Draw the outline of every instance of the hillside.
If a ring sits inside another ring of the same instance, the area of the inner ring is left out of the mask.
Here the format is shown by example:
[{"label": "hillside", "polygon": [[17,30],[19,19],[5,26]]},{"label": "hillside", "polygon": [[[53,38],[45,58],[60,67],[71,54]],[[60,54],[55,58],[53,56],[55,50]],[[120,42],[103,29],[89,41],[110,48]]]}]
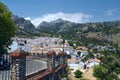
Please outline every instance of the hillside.
[{"label": "hillside", "polygon": [[11,14],[11,18],[13,21],[13,22],[18,29],[18,30],[16,35],[24,35],[35,34],[36,32],[35,26],[28,20],[26,20],[23,18],[18,16],[11,12],[11,11],[7,6],[3,4],[6,8]]},{"label": "hillside", "polygon": [[46,31],[49,32],[61,33],[65,32],[66,33],[73,32],[71,31],[72,29],[70,28],[75,28],[73,27],[78,26],[76,24],[68,21],[62,20],[61,18],[59,19],[58,19],[54,21],[48,22],[43,21],[45,22],[43,22],[39,25],[38,25],[37,29],[40,30]]},{"label": "hillside", "polygon": [[99,40],[103,40],[112,41],[116,43],[120,43],[120,20],[114,21],[101,22],[91,23],[86,23],[82,24],[76,23],[71,22],[60,19],[57,20],[49,22],[43,22],[36,28],[39,30],[41,30],[48,33],[53,33],[58,34],[65,38],[70,39],[74,38],[74,39],[78,38],[76,39],[80,38],[78,39],[85,38],[94,38]]},{"label": "hillside", "polygon": [[[73,40],[78,43],[80,44],[80,41],[86,41],[85,43],[93,42],[98,41],[98,42],[101,41],[103,42],[104,41],[106,42],[107,41],[115,43],[119,43],[120,45],[120,20],[114,21],[99,22],[91,23],[85,23],[83,24],[75,23],[68,21],[64,20],[60,18],[54,21],[49,22],[45,22],[45,21],[40,24],[39,25],[36,30],[35,26],[28,20],[25,20],[25,19],[16,15],[12,14],[12,17],[11,18],[18,29],[17,35],[22,35],[26,36],[30,35],[34,36],[38,35],[36,36],[61,36],[61,37],[69,40]],[[8,8],[7,9],[10,11]]]},{"label": "hillside", "polygon": [[35,26],[28,20],[23,19],[25,18],[19,17],[16,15],[12,14],[11,20],[12,19],[16,27],[18,27],[18,31],[17,34],[19,35],[23,34],[24,35],[28,34],[32,34],[36,33]]}]

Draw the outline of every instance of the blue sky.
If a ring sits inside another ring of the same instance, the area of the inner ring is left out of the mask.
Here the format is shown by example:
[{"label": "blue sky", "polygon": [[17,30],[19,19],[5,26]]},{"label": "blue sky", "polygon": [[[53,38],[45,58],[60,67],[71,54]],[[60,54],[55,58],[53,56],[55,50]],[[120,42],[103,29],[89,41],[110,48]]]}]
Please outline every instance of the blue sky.
[{"label": "blue sky", "polygon": [[32,23],[37,26],[37,25],[43,21],[47,21],[49,22],[58,18],[62,18],[69,21],[79,23],[92,22],[109,21],[116,20],[120,20],[120,0],[0,0],[2,2],[6,5],[7,5],[10,10],[15,14],[26,19],[31,20]]}]

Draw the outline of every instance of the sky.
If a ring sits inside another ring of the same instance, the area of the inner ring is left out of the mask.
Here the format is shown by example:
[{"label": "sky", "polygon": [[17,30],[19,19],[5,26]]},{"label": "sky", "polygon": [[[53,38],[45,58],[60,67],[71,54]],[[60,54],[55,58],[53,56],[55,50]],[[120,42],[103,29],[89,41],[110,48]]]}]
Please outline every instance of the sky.
[{"label": "sky", "polygon": [[120,20],[120,0],[0,0],[0,2],[3,2],[12,12],[14,14],[24,18],[27,20],[29,20],[36,26],[40,24],[41,22],[45,21],[49,22],[55,20],[59,18],[63,18],[61,19],[66,20],[77,23],[97,22],[110,21],[116,20]]}]

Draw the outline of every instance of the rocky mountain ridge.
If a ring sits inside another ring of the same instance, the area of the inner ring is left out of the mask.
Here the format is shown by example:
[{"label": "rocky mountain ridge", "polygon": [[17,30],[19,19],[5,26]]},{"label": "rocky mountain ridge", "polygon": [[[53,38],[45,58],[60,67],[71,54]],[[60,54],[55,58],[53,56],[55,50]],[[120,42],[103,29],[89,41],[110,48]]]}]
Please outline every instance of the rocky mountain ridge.
[{"label": "rocky mountain ridge", "polygon": [[54,34],[52,33],[58,34],[64,36],[65,36],[70,39],[71,38],[80,38],[84,37],[91,38],[91,37],[93,38],[104,39],[110,41],[119,42],[120,44],[120,20],[112,21],[101,22],[87,23],[82,24],[78,23],[74,23],[69,21],[61,20],[63,19],[59,19],[54,21],[48,22],[42,22],[37,28],[37,30],[40,30],[44,32],[50,33]]}]

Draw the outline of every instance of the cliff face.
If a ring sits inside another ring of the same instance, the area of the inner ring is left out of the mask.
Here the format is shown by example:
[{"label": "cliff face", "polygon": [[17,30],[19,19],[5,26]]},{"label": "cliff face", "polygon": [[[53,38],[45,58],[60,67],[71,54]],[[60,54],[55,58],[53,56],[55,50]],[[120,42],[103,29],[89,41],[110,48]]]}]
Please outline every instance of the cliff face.
[{"label": "cliff face", "polygon": [[16,16],[17,15],[12,15],[12,17],[11,17],[13,21],[16,26],[17,28],[18,26],[18,29],[22,30],[29,33],[35,33],[36,31],[35,32],[35,27],[29,20],[25,20],[24,18]]}]

